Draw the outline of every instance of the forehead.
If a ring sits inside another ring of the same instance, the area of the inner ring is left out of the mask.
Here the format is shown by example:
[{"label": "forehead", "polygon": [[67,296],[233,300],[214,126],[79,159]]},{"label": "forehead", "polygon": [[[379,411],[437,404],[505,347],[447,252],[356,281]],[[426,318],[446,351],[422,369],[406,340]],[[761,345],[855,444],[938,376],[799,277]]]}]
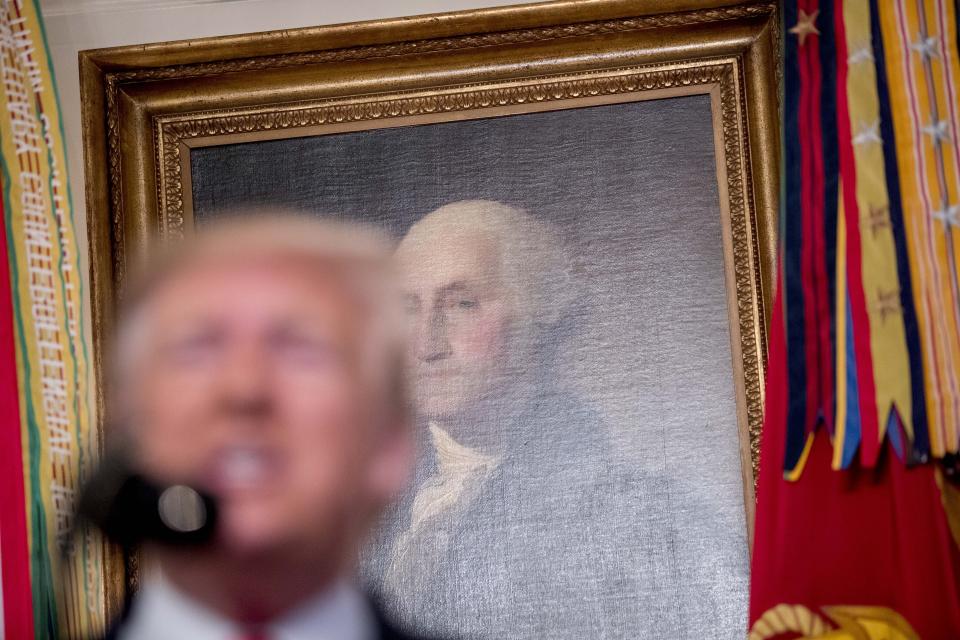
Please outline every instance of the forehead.
[{"label": "forehead", "polygon": [[492,234],[481,229],[471,230],[454,230],[445,233],[441,231],[419,233],[415,231],[401,242],[396,255],[403,280],[407,288],[433,288],[446,286],[453,282],[479,284],[496,284],[501,280],[502,250],[500,244]]},{"label": "forehead", "polygon": [[252,321],[282,312],[321,318],[356,313],[356,305],[352,303],[344,281],[334,270],[306,257],[282,255],[263,255],[259,256],[202,258],[180,267],[160,283],[147,302],[151,316],[168,322],[181,318],[193,318],[199,315],[214,315]]}]

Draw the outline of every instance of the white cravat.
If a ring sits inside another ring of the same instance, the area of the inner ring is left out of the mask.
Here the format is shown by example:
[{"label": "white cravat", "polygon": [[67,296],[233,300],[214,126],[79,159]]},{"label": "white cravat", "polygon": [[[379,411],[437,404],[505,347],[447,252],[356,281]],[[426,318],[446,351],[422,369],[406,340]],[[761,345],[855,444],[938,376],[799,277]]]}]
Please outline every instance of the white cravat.
[{"label": "white cravat", "polygon": [[459,443],[443,429],[431,421],[429,429],[438,464],[437,473],[428,480],[418,492],[414,499],[411,510],[411,519],[408,531],[412,536],[430,519],[453,506],[470,498],[474,492],[482,486],[483,482],[500,463],[499,457],[491,456],[470,448]]},{"label": "white cravat", "polygon": [[[119,633],[120,640],[168,640],[172,638],[181,638],[193,640],[234,640],[249,632],[244,627],[196,602],[159,575],[153,577],[144,585],[134,601],[130,617]],[[372,613],[365,599],[353,585],[346,581],[341,581],[286,615],[267,625],[261,632],[271,640],[373,640],[376,636]]]},{"label": "white cravat", "polygon": [[[395,592],[398,596],[408,589],[411,563],[419,564],[425,559],[423,553],[431,553],[436,557],[441,557],[446,553],[447,533],[436,528],[438,523],[444,520],[438,516],[452,513],[470,503],[480,491],[490,475],[500,465],[500,457],[488,455],[459,443],[448,433],[432,421],[428,426],[432,445],[436,453],[437,468],[434,474],[426,480],[417,492],[411,507],[409,527],[399,535],[392,548],[389,563],[383,577],[386,588]],[[424,545],[419,536],[430,530],[439,535],[431,539],[429,545]],[[425,570],[420,565],[417,570]]]}]

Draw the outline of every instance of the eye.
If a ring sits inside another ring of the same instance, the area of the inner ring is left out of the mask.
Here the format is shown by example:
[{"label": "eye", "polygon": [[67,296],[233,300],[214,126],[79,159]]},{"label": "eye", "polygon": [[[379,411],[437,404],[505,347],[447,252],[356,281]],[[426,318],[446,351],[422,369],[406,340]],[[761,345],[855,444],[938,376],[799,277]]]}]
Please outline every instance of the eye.
[{"label": "eye", "polygon": [[457,307],[461,309],[472,309],[478,306],[478,302],[474,299],[460,299],[457,303]]},{"label": "eye", "polygon": [[271,348],[274,353],[285,361],[302,366],[326,366],[337,361],[337,352],[332,343],[323,337],[296,333],[282,332],[272,337],[270,341]]},{"label": "eye", "polygon": [[187,334],[173,340],[163,348],[163,355],[169,361],[179,365],[195,365],[208,361],[218,353],[223,341],[218,333],[211,331],[202,331],[197,333]]}]

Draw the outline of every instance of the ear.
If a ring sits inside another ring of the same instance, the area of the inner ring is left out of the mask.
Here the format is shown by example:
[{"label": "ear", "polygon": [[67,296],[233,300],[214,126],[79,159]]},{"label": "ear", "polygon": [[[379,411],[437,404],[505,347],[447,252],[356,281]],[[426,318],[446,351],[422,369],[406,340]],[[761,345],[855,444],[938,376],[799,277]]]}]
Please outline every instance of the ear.
[{"label": "ear", "polygon": [[373,498],[381,505],[385,505],[395,499],[408,483],[414,462],[414,440],[412,436],[412,429],[407,420],[386,425],[381,434],[368,469],[368,487]]}]

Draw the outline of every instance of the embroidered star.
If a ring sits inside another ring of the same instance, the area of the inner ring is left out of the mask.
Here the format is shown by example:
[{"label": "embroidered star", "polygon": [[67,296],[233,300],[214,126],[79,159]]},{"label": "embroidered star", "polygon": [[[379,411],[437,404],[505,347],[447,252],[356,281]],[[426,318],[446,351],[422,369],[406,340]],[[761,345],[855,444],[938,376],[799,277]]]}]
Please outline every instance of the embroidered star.
[{"label": "embroidered star", "polygon": [[920,39],[916,42],[910,44],[909,48],[921,56],[924,60],[932,58],[938,55],[938,42],[936,37],[932,36],[924,38],[921,35]]},{"label": "embroidered star", "polygon": [[863,45],[848,56],[848,66],[852,66],[864,62],[873,62],[874,58],[871,46]]},{"label": "embroidered star", "polygon": [[890,228],[890,223],[888,215],[889,207],[885,205],[877,206],[869,204],[869,212],[864,221],[868,224],[874,238],[880,230],[886,228]]},{"label": "embroidered star", "polygon": [[931,136],[932,142],[936,144],[943,141],[950,141],[950,136],[948,128],[949,124],[946,120],[940,120],[922,128],[923,133]]},{"label": "embroidered star", "polygon": [[807,14],[803,9],[799,9],[797,23],[793,27],[789,29],[789,33],[796,35],[798,38],[800,46],[804,46],[806,37],[810,35],[819,35],[820,33],[815,24],[817,18],[819,14],[819,10],[815,10],[811,14]]},{"label": "embroidered star", "polygon": [[951,226],[956,227],[960,227],[960,205],[955,205],[950,207],[946,206],[942,209],[930,213],[931,217],[941,221],[945,227]]},{"label": "embroidered star", "polygon": [[882,144],[882,139],[879,131],[880,121],[875,121],[870,124],[862,123],[858,131],[854,136],[852,141],[855,146],[859,146],[869,144]]},{"label": "embroidered star", "polygon": [[895,290],[889,291],[878,290],[877,295],[876,311],[879,313],[881,322],[885,321],[888,315],[895,315],[901,313],[900,296],[899,290]]}]

